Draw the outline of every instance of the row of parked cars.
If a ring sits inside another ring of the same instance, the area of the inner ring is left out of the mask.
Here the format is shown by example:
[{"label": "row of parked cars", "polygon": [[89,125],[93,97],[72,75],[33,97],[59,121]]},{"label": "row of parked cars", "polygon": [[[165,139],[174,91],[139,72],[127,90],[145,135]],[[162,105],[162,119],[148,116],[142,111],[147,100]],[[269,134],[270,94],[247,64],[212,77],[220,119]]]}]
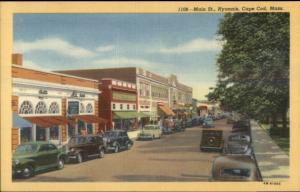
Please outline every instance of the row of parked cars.
[{"label": "row of parked cars", "polygon": [[74,136],[69,139],[68,144],[60,148],[53,144],[48,142],[43,141],[35,142],[30,142],[23,144],[19,145],[16,149],[13,155],[12,163],[12,167],[13,177],[20,176],[27,178],[31,177],[36,173],[42,171],[55,168],[58,169],[63,169],[66,162],[72,162],[80,163],[88,159],[93,156],[99,158],[103,158],[105,153],[110,152],[118,153],[121,150],[126,150],[130,149],[133,145],[133,141],[129,138],[127,132],[123,130],[112,130],[106,132],[102,135],[82,135]]},{"label": "row of parked cars", "polygon": [[232,123],[232,129],[227,139],[225,141],[222,130],[215,129],[211,129],[203,130],[200,148],[201,151],[217,151],[221,153],[221,156],[217,157],[213,162],[212,169],[212,174],[211,181],[260,181],[261,179],[260,173],[256,165],[253,150],[251,145],[252,141],[251,136],[251,129],[250,120],[246,118],[241,119],[236,121],[227,121],[227,123]]}]

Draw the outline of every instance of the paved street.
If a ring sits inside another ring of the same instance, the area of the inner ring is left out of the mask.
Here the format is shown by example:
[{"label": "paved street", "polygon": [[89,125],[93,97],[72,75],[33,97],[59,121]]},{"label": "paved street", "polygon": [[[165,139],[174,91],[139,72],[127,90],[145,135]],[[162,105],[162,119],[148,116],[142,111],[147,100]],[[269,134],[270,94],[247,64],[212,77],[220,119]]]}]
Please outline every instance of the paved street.
[{"label": "paved street", "polygon": [[[133,148],[128,151],[123,151],[119,153],[106,154],[104,159],[93,158],[80,164],[67,164],[63,170],[46,172],[37,175],[29,179],[25,180],[19,179],[15,181],[77,181],[81,182],[100,181],[144,181],[148,182],[155,181],[207,181],[210,175],[212,160],[220,154],[216,153],[208,153],[200,152],[199,147],[202,128],[198,127],[191,128],[187,128],[186,131],[165,136],[159,140],[149,141],[135,141]],[[224,128],[225,136],[231,125],[227,125],[225,120],[215,121],[216,127]]]}]

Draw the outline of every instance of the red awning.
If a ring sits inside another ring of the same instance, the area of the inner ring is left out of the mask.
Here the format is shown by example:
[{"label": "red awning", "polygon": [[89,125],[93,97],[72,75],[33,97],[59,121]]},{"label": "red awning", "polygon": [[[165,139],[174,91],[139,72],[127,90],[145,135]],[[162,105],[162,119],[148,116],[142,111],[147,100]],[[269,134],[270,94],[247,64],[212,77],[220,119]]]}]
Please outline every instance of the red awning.
[{"label": "red awning", "polygon": [[97,116],[93,115],[78,115],[76,116],[72,116],[72,119],[78,119],[87,123],[107,123],[107,120]]},{"label": "red awning", "polygon": [[64,125],[68,124],[69,120],[62,116],[42,116],[40,117],[23,117],[27,120],[34,124],[38,125],[40,127],[47,128],[58,125]]},{"label": "red awning", "polygon": [[175,113],[167,106],[161,103],[158,104],[158,105],[161,110],[162,111],[168,116],[175,116]]}]

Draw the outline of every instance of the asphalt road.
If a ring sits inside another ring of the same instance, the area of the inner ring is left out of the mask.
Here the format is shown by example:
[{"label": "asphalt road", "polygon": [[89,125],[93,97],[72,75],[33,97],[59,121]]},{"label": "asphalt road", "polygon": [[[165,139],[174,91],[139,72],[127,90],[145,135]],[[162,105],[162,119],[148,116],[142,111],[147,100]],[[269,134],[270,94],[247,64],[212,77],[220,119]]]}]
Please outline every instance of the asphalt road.
[{"label": "asphalt road", "polygon": [[[66,164],[64,170],[55,170],[38,174],[31,178],[26,180],[20,179],[14,180],[18,182],[42,182],[57,181],[65,182],[69,181],[84,182],[102,181],[106,182],[110,181],[125,182],[123,181],[142,182],[153,182],[200,181],[207,181],[210,176],[211,171],[212,161],[220,153],[212,152],[200,152],[199,147],[202,129],[201,127],[195,127],[191,128],[187,128],[186,131],[164,136],[160,139],[149,141],[135,141],[134,145],[131,150],[108,154],[102,159],[96,157],[79,164],[74,163]],[[224,129],[225,139],[231,125],[226,124],[225,120],[220,120],[215,122],[215,127]]]}]

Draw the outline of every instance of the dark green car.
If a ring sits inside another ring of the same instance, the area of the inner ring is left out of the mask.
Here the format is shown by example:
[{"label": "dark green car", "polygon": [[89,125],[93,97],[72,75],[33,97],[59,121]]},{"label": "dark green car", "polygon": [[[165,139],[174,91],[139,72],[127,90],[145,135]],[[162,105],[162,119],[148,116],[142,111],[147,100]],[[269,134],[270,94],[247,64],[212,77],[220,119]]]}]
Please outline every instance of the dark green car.
[{"label": "dark green car", "polygon": [[33,176],[36,172],[52,168],[62,169],[64,168],[64,164],[67,159],[67,155],[62,149],[58,149],[55,145],[48,142],[27,142],[29,143],[22,144],[17,147],[13,155],[13,159],[12,166],[13,176],[21,175],[22,177],[27,178]]}]

